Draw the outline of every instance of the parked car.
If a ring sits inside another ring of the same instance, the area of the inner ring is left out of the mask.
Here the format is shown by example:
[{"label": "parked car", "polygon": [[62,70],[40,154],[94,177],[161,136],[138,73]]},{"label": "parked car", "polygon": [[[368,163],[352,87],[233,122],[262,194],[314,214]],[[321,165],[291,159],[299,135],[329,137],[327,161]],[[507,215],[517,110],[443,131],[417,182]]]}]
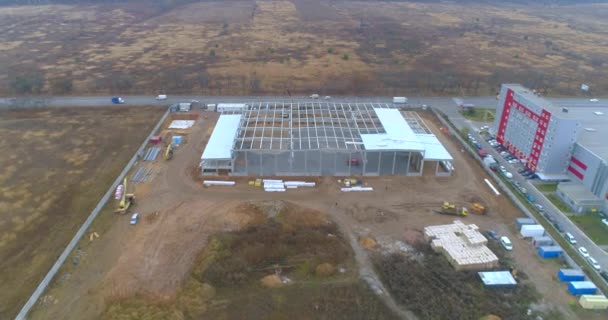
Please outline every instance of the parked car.
[{"label": "parked car", "polygon": [[157,95],[155,99],[158,100],[167,100],[167,95],[163,94],[158,94],[160,95]]},{"label": "parked car", "polygon": [[606,226],[608,227],[608,219],[601,219],[601,223]]},{"label": "parked car", "polygon": [[589,257],[589,254],[586,248],[584,247],[579,247],[578,250],[579,253],[585,258]]},{"label": "parked car", "polygon": [[331,96],[326,96],[325,95],[324,100],[330,100],[331,98]]},{"label": "parked car", "polygon": [[534,205],[538,211],[542,212],[544,211],[544,207],[540,204],[537,203]]},{"label": "parked car", "polygon": [[130,221],[130,225],[136,225],[138,222],[139,218],[139,214],[137,213],[133,213],[133,215],[131,217]]},{"label": "parked car", "polygon": [[499,236],[497,232],[493,230],[488,230],[487,233],[488,238],[495,240],[499,240],[500,237]]},{"label": "parked car", "polygon": [[600,271],[601,269],[601,268],[598,262],[591,256],[589,256],[586,258],[588,262],[596,271]]},{"label": "parked car", "polygon": [[598,102],[599,100],[600,99],[593,98],[588,101],[593,102]]},{"label": "parked car", "polygon": [[552,224],[554,225],[554,226],[558,232],[564,232],[564,230],[560,224],[556,222]]},{"label": "parked car", "polygon": [[501,245],[506,249],[504,250],[511,251],[513,248],[512,244],[509,238],[505,236],[502,236],[500,239],[500,241]]},{"label": "parked car", "polygon": [[578,243],[577,242],[575,238],[571,233],[567,232],[564,235],[564,236],[569,243],[574,245]]},{"label": "parked car", "polygon": [[547,220],[552,223],[555,222],[555,218],[550,213],[546,213],[545,211],[544,215]]},{"label": "parked car", "polygon": [[505,173],[507,171],[505,167],[501,165],[500,167],[499,165],[499,170],[503,173]]},{"label": "parked car", "polygon": [[608,272],[604,271],[600,271],[600,275],[604,280],[608,282]]}]

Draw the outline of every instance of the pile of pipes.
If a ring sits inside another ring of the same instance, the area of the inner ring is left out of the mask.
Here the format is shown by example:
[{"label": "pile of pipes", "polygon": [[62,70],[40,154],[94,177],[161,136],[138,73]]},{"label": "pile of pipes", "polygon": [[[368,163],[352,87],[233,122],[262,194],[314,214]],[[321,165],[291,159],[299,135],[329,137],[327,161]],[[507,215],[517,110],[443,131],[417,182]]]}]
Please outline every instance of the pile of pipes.
[{"label": "pile of pipes", "polygon": [[152,148],[148,148],[147,151],[143,157],[143,160],[146,161],[155,161],[157,157],[161,150],[161,147],[150,147]]},{"label": "pile of pipes", "polygon": [[341,188],[341,191],[344,192],[360,192],[373,191],[373,189],[372,187],[354,186],[352,187],[345,187]]},{"label": "pile of pipes", "polygon": [[204,186],[233,186],[236,184],[235,181],[224,181],[208,180],[204,180],[203,183]]},{"label": "pile of pipes", "polygon": [[271,179],[263,179],[263,183],[264,191],[269,192],[284,192],[288,189],[296,189],[300,187],[316,187],[316,182],[294,181],[273,180]]}]

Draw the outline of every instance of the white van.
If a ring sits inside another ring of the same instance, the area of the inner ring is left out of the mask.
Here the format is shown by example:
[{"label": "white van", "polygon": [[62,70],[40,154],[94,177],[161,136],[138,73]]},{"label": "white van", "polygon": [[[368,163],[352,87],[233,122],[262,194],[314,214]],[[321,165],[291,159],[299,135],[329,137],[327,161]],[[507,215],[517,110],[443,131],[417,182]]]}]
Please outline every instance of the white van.
[{"label": "white van", "polygon": [[509,238],[505,236],[504,236],[500,238],[500,241],[501,245],[506,249],[504,250],[510,251],[513,249],[512,244]]},{"label": "white van", "polygon": [[564,236],[569,243],[575,245],[573,244],[577,244],[577,242],[575,238],[571,233],[567,232],[564,235]]},{"label": "white van", "polygon": [[601,268],[599,264],[593,257],[589,256],[587,258],[588,263],[596,270],[599,271]]},{"label": "white van", "polygon": [[161,94],[157,96],[156,99],[157,100],[165,100],[167,99],[167,95],[163,94]]},{"label": "white van", "polygon": [[132,217],[131,215],[130,225],[136,225],[138,222],[139,218],[139,214],[137,213],[133,213]]}]

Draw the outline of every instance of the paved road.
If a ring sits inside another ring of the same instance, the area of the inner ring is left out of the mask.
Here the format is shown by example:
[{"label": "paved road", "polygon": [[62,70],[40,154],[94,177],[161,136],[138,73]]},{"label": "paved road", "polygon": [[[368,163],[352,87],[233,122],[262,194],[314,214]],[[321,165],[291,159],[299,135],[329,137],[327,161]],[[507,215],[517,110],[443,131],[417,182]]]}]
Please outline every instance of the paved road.
[{"label": "paved road", "polygon": [[608,270],[608,254],[598,246],[567,217],[555,206],[526,179],[517,173],[518,168],[510,164],[476,132],[472,134],[484,148],[502,165],[513,174],[513,180],[521,184],[535,199],[535,203],[541,204],[544,208],[545,212],[551,215],[556,223],[558,223],[564,230],[564,232],[570,232],[576,239],[578,244],[573,247],[577,248],[581,246],[585,247],[589,252],[598,262],[601,266],[603,270]]}]

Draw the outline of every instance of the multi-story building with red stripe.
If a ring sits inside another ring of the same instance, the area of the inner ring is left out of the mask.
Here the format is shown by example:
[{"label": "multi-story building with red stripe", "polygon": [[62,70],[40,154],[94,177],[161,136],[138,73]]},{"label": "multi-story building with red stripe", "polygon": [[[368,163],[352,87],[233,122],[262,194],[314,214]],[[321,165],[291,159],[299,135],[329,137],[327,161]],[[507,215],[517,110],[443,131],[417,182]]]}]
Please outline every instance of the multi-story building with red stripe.
[{"label": "multi-story building with red stripe", "polygon": [[[608,212],[608,115],[603,114],[602,107],[585,106],[557,107],[547,100],[536,95],[532,91],[517,84],[502,84],[498,105],[492,131],[496,136],[496,140],[505,146],[509,152],[521,160],[543,180],[570,180],[560,183],[557,194],[576,211],[580,212],[598,209]],[[604,110],[608,114],[608,105]]]}]

